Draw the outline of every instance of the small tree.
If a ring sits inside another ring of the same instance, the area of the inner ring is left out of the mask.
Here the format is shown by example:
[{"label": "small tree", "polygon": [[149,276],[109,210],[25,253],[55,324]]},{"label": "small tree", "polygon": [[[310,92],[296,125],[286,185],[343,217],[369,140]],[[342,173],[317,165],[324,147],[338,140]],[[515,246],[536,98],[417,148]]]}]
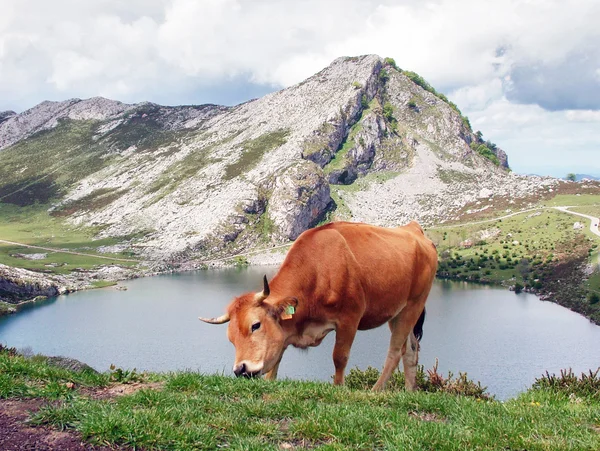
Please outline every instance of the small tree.
[{"label": "small tree", "polygon": [[567,180],[572,181],[576,181],[576,174],[574,173],[568,173],[566,177]]},{"label": "small tree", "polygon": [[387,120],[391,122],[394,119],[393,114],[393,107],[390,102],[386,102],[384,105],[383,109],[383,113]]},{"label": "small tree", "polygon": [[382,84],[386,83],[389,79],[389,75],[388,73],[385,69],[381,69],[379,73],[379,80]]},{"label": "small tree", "polygon": [[362,109],[367,109],[369,106],[369,102],[367,97],[366,94],[363,94],[361,98],[361,105]]}]

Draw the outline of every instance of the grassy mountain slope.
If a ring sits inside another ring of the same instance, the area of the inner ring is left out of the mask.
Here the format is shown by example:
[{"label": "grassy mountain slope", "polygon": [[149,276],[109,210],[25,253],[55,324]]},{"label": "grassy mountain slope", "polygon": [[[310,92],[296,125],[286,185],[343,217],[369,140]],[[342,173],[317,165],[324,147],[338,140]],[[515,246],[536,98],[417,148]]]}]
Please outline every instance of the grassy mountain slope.
[{"label": "grassy mountain slope", "polygon": [[[104,99],[74,100],[58,103],[47,102],[0,124],[3,148],[0,152],[0,202],[21,207],[36,205],[69,227],[82,227],[101,238],[139,237],[127,251],[149,259],[177,264],[247,249],[257,241],[282,242],[321,220],[327,212],[338,210],[337,216],[392,226],[412,218],[431,223],[447,217],[486,188],[517,196],[551,182],[540,179],[519,179],[470,148],[479,138],[455,106],[414,74],[399,70],[393,62],[372,55],[339,59],[303,83],[232,108],[214,106],[164,107],[152,104],[126,105]],[[453,200],[442,209],[430,206],[445,204],[440,196]],[[288,177],[293,166],[299,175]]]}]

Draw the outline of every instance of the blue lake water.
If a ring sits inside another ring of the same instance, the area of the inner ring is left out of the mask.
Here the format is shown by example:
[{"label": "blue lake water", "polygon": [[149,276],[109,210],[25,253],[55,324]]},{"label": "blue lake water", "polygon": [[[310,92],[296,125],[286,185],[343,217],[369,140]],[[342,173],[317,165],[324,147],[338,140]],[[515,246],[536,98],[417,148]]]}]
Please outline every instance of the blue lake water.
[{"label": "blue lake water", "polygon": [[[63,355],[81,360],[101,371],[107,371],[110,365],[141,370],[166,371],[186,369],[230,374],[235,350],[226,337],[226,326],[209,325],[198,321],[197,316],[219,316],[233,297],[243,292],[261,290],[263,272],[271,276],[276,272],[276,267],[214,270],[137,279],[121,283],[129,289],[121,292],[113,288],[92,290],[58,297],[26,309],[15,315],[0,318],[0,343],[48,355]],[[504,289],[456,282],[436,281],[427,304],[427,312],[419,362],[430,368],[438,357],[440,371],[467,372],[472,379],[478,380],[500,399],[509,398],[524,390],[545,371],[555,372],[570,367],[577,372],[600,367],[600,328],[578,314],[525,293],[517,295]],[[332,353],[334,337],[332,332],[319,347],[304,351],[288,348],[280,367],[279,377],[330,381],[333,373]],[[348,368],[382,367],[387,351],[390,330],[384,326],[374,330],[359,332],[352,349]]]}]

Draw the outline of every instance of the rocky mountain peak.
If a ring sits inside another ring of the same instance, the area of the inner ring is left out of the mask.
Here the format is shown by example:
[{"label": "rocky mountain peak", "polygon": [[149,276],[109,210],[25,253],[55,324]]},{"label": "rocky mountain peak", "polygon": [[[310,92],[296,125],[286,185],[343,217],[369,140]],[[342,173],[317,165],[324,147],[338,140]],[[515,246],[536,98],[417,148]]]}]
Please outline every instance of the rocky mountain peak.
[{"label": "rocky mountain peak", "polygon": [[[479,139],[459,109],[416,74],[399,69],[392,60],[367,55],[341,58],[303,82],[234,107],[210,105],[169,107],[148,103],[129,105],[101,98],[44,103],[0,123],[0,189],[0,198],[17,204],[46,203],[52,215],[78,225],[102,225],[101,236],[139,236],[139,252],[150,258],[175,262],[223,254],[295,239],[303,230],[327,219],[348,219],[394,227],[414,218],[426,225],[452,218],[467,205],[488,202],[501,197],[525,197],[552,184],[552,179],[519,177],[504,170],[501,148],[488,152],[476,145]],[[45,129],[43,147],[36,133]]]}]

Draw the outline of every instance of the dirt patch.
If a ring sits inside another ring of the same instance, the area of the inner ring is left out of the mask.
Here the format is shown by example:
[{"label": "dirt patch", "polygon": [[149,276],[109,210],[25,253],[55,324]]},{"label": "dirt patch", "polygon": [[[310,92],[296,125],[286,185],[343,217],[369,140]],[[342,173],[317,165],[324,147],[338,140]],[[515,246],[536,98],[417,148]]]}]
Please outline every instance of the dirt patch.
[{"label": "dirt patch", "polygon": [[0,400],[0,450],[5,451],[14,451],[29,450],[44,451],[59,450],[70,451],[91,450],[100,451],[126,448],[110,448],[102,446],[94,446],[83,441],[78,433],[71,431],[62,432],[46,427],[32,427],[26,423],[31,414],[47,403],[39,399],[31,399],[29,400]]},{"label": "dirt patch", "polygon": [[79,390],[82,395],[87,396],[93,399],[108,399],[120,396],[129,395],[143,389],[151,389],[156,390],[161,389],[164,384],[163,382],[136,382],[132,383],[118,383],[112,384],[106,387],[94,388],[87,388],[81,387]]},{"label": "dirt patch", "polygon": [[411,411],[408,415],[419,420],[427,422],[446,423],[447,421],[446,419],[435,414],[430,412],[425,412]]}]

